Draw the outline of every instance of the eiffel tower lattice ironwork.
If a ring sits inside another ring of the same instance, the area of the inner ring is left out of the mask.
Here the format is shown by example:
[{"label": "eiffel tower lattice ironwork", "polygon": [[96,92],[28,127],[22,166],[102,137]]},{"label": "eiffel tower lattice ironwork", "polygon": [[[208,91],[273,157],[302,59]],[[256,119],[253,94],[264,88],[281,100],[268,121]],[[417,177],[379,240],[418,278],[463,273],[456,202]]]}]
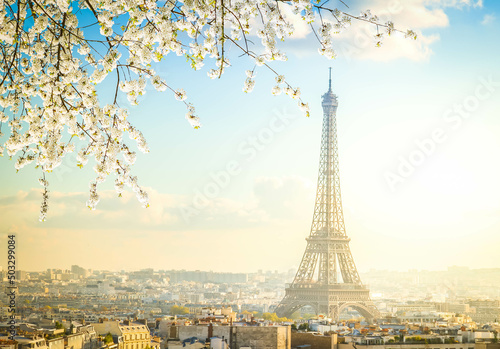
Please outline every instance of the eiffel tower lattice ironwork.
[{"label": "eiffel tower lattice ironwork", "polygon": [[345,231],[340,187],[338,157],[336,115],[338,104],[337,96],[331,91],[331,67],[330,69],[329,90],[322,97],[322,105],[324,113],[317,192],[311,232],[307,239],[307,246],[300,265],[294,280],[286,290],[285,296],[275,311],[280,316],[289,316],[301,307],[308,305],[313,307],[317,314],[324,314],[337,321],[341,312],[347,307],[353,308],[368,320],[372,320],[378,317],[379,313],[370,298],[368,288],[362,284],[349,247],[349,239]]}]

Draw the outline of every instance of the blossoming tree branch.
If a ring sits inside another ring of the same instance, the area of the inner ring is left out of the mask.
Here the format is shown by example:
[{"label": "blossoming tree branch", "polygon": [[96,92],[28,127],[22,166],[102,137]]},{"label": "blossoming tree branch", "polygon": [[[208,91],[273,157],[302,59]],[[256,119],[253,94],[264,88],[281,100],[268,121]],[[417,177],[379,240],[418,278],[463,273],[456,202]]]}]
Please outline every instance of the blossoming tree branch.
[{"label": "blossoming tree branch", "polygon": [[[130,123],[126,105],[120,105],[118,95],[124,93],[131,104],[135,105],[149,83],[158,91],[166,91],[185,104],[187,121],[195,128],[201,127],[193,105],[186,101],[186,92],[161,78],[152,68],[153,62],[160,62],[170,55],[184,56],[195,71],[208,62],[214,66],[207,72],[211,79],[220,78],[231,63],[228,52],[238,50],[253,61],[253,68],[247,71],[243,90],[250,93],[255,85],[254,74],[258,67],[271,70],[276,76],[276,85],[272,89],[273,94],[284,93],[297,101],[300,108],[308,115],[309,107],[300,97],[300,90],[292,85],[271,66],[272,62],[286,60],[285,52],[278,49],[277,42],[293,35],[294,28],[285,10],[290,10],[309,24],[318,40],[319,53],[329,58],[335,58],[332,37],[349,27],[351,20],[365,21],[376,27],[375,44],[379,45],[383,37],[397,31],[392,22],[380,23],[378,18],[367,11],[357,16],[349,13],[348,4],[339,1],[336,8],[328,3],[305,0],[188,0],[182,1],[112,0],[0,0],[0,155],[6,155],[15,161],[17,171],[32,162],[41,172],[40,184],[44,187],[39,220],[45,220],[48,208],[47,174],[60,165],[66,155],[76,151],[75,144],[82,146],[77,155],[78,166],[83,167],[92,159],[96,176],[91,182],[87,206],[94,210],[99,200],[98,185],[114,174],[116,191],[120,196],[126,186],[131,188],[144,207],[148,206],[148,196],[131,172],[136,156],[129,139],[135,140],[138,151],[148,153],[148,145],[142,133]],[[105,78],[115,82],[114,95],[106,104],[100,100],[96,88]],[[416,34],[410,30],[402,34],[416,39]],[[91,18],[90,24],[82,25],[83,18]],[[250,36],[258,36],[260,42],[249,40]]]}]

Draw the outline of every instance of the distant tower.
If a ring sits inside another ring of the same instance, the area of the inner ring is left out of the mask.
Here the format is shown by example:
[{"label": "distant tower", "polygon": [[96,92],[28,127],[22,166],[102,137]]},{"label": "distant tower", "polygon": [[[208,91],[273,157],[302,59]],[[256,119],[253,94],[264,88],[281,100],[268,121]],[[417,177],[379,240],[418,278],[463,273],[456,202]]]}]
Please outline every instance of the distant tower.
[{"label": "distant tower", "polygon": [[313,307],[317,313],[325,314],[334,320],[338,320],[339,315],[347,306],[355,309],[368,320],[378,317],[379,313],[369,296],[369,290],[362,284],[349,247],[350,239],[346,236],[341,199],[339,172],[336,121],[336,113],[338,105],[337,96],[332,93],[330,68],[329,90],[322,96],[322,106],[324,112],[317,192],[312,225],[310,235],[306,238],[307,246],[300,265],[294,280],[286,290],[285,296],[276,309],[278,316],[289,316],[301,307],[308,305]]}]

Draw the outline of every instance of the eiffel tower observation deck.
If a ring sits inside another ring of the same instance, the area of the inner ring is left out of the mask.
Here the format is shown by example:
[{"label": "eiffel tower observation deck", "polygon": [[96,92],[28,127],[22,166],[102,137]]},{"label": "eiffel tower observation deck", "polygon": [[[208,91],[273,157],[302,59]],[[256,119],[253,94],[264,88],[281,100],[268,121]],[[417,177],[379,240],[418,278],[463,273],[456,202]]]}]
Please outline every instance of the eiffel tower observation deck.
[{"label": "eiffel tower observation deck", "polygon": [[323,118],[322,136],[317,191],[312,225],[305,252],[293,282],[287,287],[285,296],[274,312],[279,316],[288,316],[304,306],[310,306],[315,309],[317,314],[323,314],[335,321],[339,320],[340,313],[347,308],[353,308],[370,322],[380,315],[370,298],[368,288],[362,284],[349,247],[350,240],[345,231],[340,187],[339,172],[336,115],[338,104],[338,97],[332,92],[331,81],[331,67],[330,69],[329,90],[322,96]]}]

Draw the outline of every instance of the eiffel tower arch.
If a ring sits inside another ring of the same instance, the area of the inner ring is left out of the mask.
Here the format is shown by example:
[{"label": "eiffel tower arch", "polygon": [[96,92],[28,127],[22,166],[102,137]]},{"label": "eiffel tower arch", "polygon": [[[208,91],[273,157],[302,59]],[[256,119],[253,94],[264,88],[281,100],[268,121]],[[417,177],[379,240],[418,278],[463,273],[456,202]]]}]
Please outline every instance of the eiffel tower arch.
[{"label": "eiffel tower arch", "polygon": [[330,69],[329,89],[322,97],[322,106],[324,111],[317,191],[313,218],[310,235],[306,238],[307,246],[294,280],[286,290],[285,296],[278,306],[275,311],[278,316],[289,316],[297,310],[305,306],[310,306],[319,314],[325,314],[338,322],[340,312],[349,307],[354,309],[369,321],[376,319],[380,315],[370,297],[368,288],[361,281],[349,247],[350,238],[346,235],[341,198],[338,156],[336,114],[338,103],[338,97],[331,90],[331,67]]}]

